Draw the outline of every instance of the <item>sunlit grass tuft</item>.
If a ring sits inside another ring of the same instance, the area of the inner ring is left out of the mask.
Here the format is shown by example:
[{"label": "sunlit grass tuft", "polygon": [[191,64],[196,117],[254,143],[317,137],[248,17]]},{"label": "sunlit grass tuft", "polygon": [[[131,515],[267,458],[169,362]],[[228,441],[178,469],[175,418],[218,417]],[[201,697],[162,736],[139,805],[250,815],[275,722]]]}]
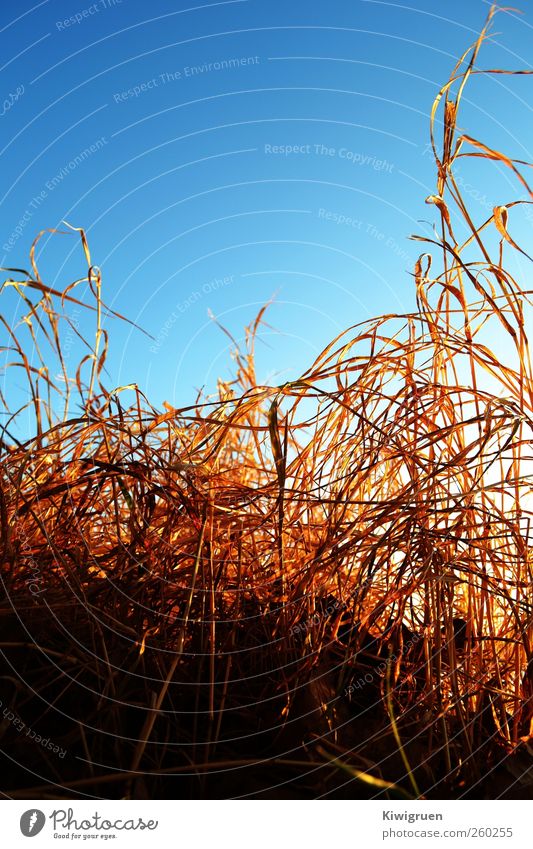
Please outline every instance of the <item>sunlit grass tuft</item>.
[{"label": "sunlit grass tuft", "polygon": [[[32,271],[13,273],[3,286],[16,288],[28,311],[18,329],[4,322],[14,378],[26,377],[36,436],[17,443],[17,415],[7,401],[2,438],[0,512],[4,599],[0,613],[0,643],[13,683],[12,708],[60,739],[72,756],[62,772],[44,753],[32,784],[22,768],[14,769],[12,795],[52,794],[54,784],[71,791],[147,795],[268,793],[268,787],[288,781],[297,795],[404,793],[432,796],[491,793],[487,779],[501,792],[532,793],[521,758],[530,756],[533,685],[532,464],[533,383],[526,325],[531,293],[506,271],[506,256],[521,249],[511,235],[507,212],[520,201],[498,206],[488,220],[474,223],[453,175],[458,159],[475,156],[504,164],[531,198],[524,166],[456,129],[461,98],[495,11],[475,45],[462,56],[431,112],[431,136],[437,169],[437,192],[428,199],[439,220],[438,236],[429,240],[413,272],[418,308],[410,315],[385,315],[348,329],[331,343],[299,379],[274,388],[256,384],[253,349],[264,312],[247,331],[247,348],[234,350],[235,380],[219,384],[219,396],[183,409],[156,410],[135,386],[108,391],[101,379],[108,348],[99,270],[93,265],[82,230],[88,275],[58,293],[41,281],[32,250]],[[63,310],[82,283],[92,292],[96,335],[71,384],[61,349]],[[7,755],[23,766],[29,754],[15,734],[6,742]],[[488,343],[505,333],[511,354],[506,364]],[[72,401],[81,404],[81,414],[72,417]]]}]

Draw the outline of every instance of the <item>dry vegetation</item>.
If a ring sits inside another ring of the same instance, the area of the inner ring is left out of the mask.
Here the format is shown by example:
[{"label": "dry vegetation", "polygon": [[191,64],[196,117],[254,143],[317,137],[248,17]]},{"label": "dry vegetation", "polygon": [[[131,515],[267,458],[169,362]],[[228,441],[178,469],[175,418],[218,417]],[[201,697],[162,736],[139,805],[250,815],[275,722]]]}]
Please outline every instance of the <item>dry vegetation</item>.
[{"label": "dry vegetation", "polygon": [[[428,248],[441,266],[433,273],[429,254],[423,254],[414,271],[418,308],[413,314],[384,316],[349,329],[333,342],[299,380],[272,389],[255,383],[253,346],[263,315],[247,333],[247,350],[235,350],[236,380],[219,384],[219,397],[182,410],[156,411],[134,386],[110,392],[100,382],[107,346],[99,277],[81,232],[89,270],[86,277],[59,293],[46,288],[32,255],[32,272],[11,272],[7,282],[25,302],[28,317],[14,329],[4,322],[12,371],[26,376],[36,424],[35,437],[21,444],[7,409],[2,437],[0,508],[2,597],[0,611],[3,791],[10,796],[225,797],[249,794],[278,797],[532,797],[533,636],[531,519],[533,511],[531,457],[533,382],[525,325],[530,295],[505,269],[506,253],[519,250],[507,231],[507,206],[497,207],[488,221],[473,224],[453,174],[459,158],[480,157],[506,165],[529,195],[523,166],[455,129],[461,96],[486,31],[462,58],[434,104],[432,127],[443,128],[442,144],[433,138],[438,188],[429,201],[441,229]],[[68,384],[53,379],[48,350],[60,359],[65,307],[87,283],[94,297],[97,336],[71,390],[83,412],[72,418]],[[502,363],[486,342],[505,333],[510,364]],[[21,730],[11,715],[67,753],[59,755]],[[65,415],[57,415],[58,398],[65,400]]]}]

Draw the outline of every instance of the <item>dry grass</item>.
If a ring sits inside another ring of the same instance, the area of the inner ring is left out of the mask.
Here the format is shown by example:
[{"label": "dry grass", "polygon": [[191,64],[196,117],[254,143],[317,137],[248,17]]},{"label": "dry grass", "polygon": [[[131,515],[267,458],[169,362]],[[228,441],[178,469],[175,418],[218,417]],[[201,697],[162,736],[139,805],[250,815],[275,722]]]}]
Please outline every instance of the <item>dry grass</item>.
[{"label": "dry grass", "polygon": [[[12,796],[290,796],[532,796],[533,636],[531,517],[533,513],[531,466],[533,383],[525,321],[530,295],[506,270],[507,253],[520,250],[507,231],[507,206],[498,206],[487,221],[474,224],[453,175],[457,159],[474,156],[504,163],[530,197],[523,166],[456,130],[461,97],[487,29],[457,65],[434,105],[431,127],[437,173],[437,193],[428,199],[440,221],[439,236],[427,241],[441,268],[433,272],[429,253],[421,256],[414,273],[418,308],[412,315],[386,315],[349,329],[333,341],[300,379],[275,388],[256,385],[253,349],[262,314],[248,331],[247,350],[235,350],[236,380],[219,384],[219,398],[158,413],[134,386],[109,392],[100,381],[108,345],[99,277],[82,234],[89,274],[60,293],[45,287],[32,256],[32,270],[9,275],[28,311],[25,323],[8,331],[11,369],[25,376],[36,425],[34,438],[19,444],[7,402],[2,444],[0,505],[3,599],[0,609],[3,708],[67,752],[63,759],[18,730],[8,717],[0,727],[5,792]],[[65,303],[75,300],[74,286],[88,283],[94,299],[97,335],[78,371],[75,388],[54,379],[53,359],[68,377],[61,351]],[[509,365],[486,342],[505,334]],[[72,400],[81,401],[81,415],[71,417]],[[437,121],[444,127],[442,145],[435,140]]]}]

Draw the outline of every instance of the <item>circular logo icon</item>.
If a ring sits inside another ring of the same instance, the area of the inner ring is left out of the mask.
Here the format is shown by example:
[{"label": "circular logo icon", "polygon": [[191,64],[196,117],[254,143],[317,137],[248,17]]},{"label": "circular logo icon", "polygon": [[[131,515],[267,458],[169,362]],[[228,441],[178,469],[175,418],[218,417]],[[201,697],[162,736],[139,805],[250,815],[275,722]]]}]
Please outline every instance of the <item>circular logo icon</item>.
[{"label": "circular logo icon", "polygon": [[22,814],[20,821],[20,829],[23,835],[27,837],[33,837],[40,833],[44,826],[46,821],[45,813],[37,809],[30,809]]}]

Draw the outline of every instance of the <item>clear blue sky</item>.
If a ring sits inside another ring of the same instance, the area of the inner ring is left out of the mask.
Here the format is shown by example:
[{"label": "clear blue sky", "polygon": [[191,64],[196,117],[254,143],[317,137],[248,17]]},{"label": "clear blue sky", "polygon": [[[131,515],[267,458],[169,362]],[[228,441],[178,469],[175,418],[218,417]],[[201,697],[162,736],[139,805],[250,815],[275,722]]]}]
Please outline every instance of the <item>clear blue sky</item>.
[{"label": "clear blue sky", "polygon": [[[419,248],[407,236],[428,231],[436,212],[423,201],[435,186],[434,168],[427,149],[430,108],[436,92],[483,23],[488,7],[482,0],[385,2],[340,0],[318,3],[271,0],[237,0],[215,3],[130,0],[23,0],[0,6],[0,35],[2,50],[0,265],[27,267],[30,242],[41,228],[57,226],[62,219],[87,230],[94,263],[102,268],[105,300],[155,336],[156,342],[115,321],[105,322],[112,338],[107,386],[136,382],[155,402],[190,403],[196,387],[213,388],[217,375],[229,376],[228,340],[208,316],[209,309],[237,338],[266,301],[276,295],[258,351],[260,380],[278,382],[296,377],[332,337],[349,325],[381,312],[407,311],[413,307],[412,267]],[[532,160],[531,77],[476,77],[468,88],[460,123],[464,130],[520,159]],[[525,13],[499,15],[494,36],[482,53],[480,67],[530,68],[533,55],[533,8],[522,2]],[[498,166],[464,164],[461,175],[475,221],[485,220],[493,206],[519,197],[518,185]],[[83,256],[75,236],[41,241],[40,258],[43,280],[58,288],[84,273]],[[531,240],[532,225],[518,215],[512,226],[518,241]],[[7,320],[15,321],[21,310],[12,296],[3,300]],[[74,339],[65,339],[68,367],[73,369],[79,351]],[[91,317],[74,315],[88,333]]]}]

